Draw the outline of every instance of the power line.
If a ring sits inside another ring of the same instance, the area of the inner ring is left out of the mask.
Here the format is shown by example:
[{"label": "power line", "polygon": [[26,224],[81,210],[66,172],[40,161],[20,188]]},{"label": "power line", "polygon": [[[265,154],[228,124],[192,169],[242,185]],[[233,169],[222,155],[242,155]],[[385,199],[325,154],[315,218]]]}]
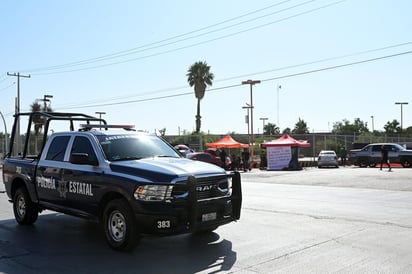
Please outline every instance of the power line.
[{"label": "power line", "polygon": [[[38,71],[51,70],[74,66],[81,65],[98,62],[112,59],[152,49],[175,43],[194,38],[193,36],[185,39],[172,42],[165,44],[163,43],[170,41],[209,29],[233,21],[243,18],[262,11],[265,11],[276,6],[292,1],[293,0],[286,0],[281,2],[238,16],[204,27],[191,31],[160,40],[129,49],[116,52],[96,57],[86,59],[78,61],[53,66],[30,69],[23,71],[29,71],[34,72]],[[201,34],[194,37],[196,37],[204,35],[209,34],[209,33]],[[256,20],[256,18],[253,18],[248,21]],[[306,1],[305,3],[314,1],[316,0]],[[160,46],[154,46],[160,44]]]},{"label": "power line", "polygon": [[[311,65],[319,63],[341,59],[349,57],[359,56],[359,55],[376,52],[389,49],[400,47],[412,44],[412,42],[406,42],[404,43],[396,44],[378,48],[357,52],[338,56],[321,59],[319,60],[311,61],[299,64],[286,66],[267,70],[258,72],[254,72],[246,74],[234,76],[222,79],[216,80],[213,82],[222,82],[230,80],[247,78],[253,76],[272,72],[279,71]],[[176,90],[180,90],[188,88],[187,86],[181,86],[179,87],[167,88],[141,93],[138,95],[128,95],[103,99],[104,102],[115,100],[120,100],[125,98],[136,97],[140,97],[146,95],[168,92]],[[71,108],[71,106],[62,106],[65,108]],[[101,104],[106,104],[105,102]]]},{"label": "power line", "polygon": [[[219,40],[224,39],[238,35],[247,32],[251,31],[284,21],[301,16],[342,3],[347,0],[341,0],[305,11],[292,15],[266,23],[255,26],[242,30],[214,38],[183,46],[142,56],[114,62],[81,68],[55,71],[53,72],[31,73],[37,75],[45,75],[60,74],[81,71],[89,70],[111,66],[126,63],[145,59],[162,55],[170,53],[212,42]],[[58,68],[51,69],[45,68],[41,70],[43,71],[59,69],[63,69],[67,67],[61,66]],[[297,7],[310,2],[317,1],[315,0],[310,0],[292,7]],[[29,70],[32,72],[35,70]]]},{"label": "power line", "polygon": [[242,78],[249,77],[256,75],[263,74],[271,72],[279,71],[287,69],[295,68],[320,63],[342,59],[344,58],[357,56],[369,53],[395,48],[404,46],[412,44],[412,42],[404,42],[406,43],[402,43],[383,47],[364,51],[357,52],[349,54],[332,57],[322,59],[303,63],[295,65],[293,65],[262,71],[240,75],[220,80],[218,81],[225,81],[229,80]]},{"label": "power line", "polygon": [[390,55],[373,58],[355,62],[353,62],[345,64],[333,66],[328,67],[304,72],[292,74],[278,77],[270,78],[261,81],[270,81],[287,78],[309,74],[335,69],[351,66],[366,63],[380,60],[385,59],[396,57],[403,55],[411,54],[412,52],[412,51],[408,51],[404,52]]},{"label": "power line", "polygon": [[6,90],[7,89],[13,86],[14,84],[15,86],[15,82],[13,82],[13,83],[5,87],[0,89],[0,91]]},{"label": "power line", "polygon": [[7,74],[2,74],[4,75],[0,76],[0,83],[1,83],[7,80]]},{"label": "power line", "polygon": [[[412,53],[412,51],[408,51],[384,56],[373,58],[363,60],[339,65],[331,66],[323,68],[312,70],[291,74],[261,80],[261,82],[275,81],[281,79],[295,77],[335,69],[352,66],[381,60],[400,56],[410,54]],[[185,93],[175,94],[171,95],[155,97],[143,99],[135,100],[131,100],[120,102],[89,105],[61,108],[62,109],[87,108],[90,107],[94,107],[109,106],[126,104],[144,102],[157,100],[184,96],[193,94],[193,92],[187,92]],[[241,86],[243,84],[236,84],[232,85],[229,85],[221,87],[208,89],[207,92],[212,92]]]}]

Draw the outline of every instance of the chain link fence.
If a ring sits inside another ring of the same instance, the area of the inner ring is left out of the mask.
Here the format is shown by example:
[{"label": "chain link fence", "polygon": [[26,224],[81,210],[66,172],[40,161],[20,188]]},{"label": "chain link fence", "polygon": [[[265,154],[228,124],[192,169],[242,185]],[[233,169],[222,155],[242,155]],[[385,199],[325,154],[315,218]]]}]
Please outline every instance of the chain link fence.
[{"label": "chain link fence", "polygon": [[[339,135],[328,133],[313,133],[309,134],[291,134],[292,137],[298,140],[304,140],[310,143],[312,147],[306,148],[299,148],[299,157],[317,157],[321,150],[334,150],[338,155],[341,148],[344,147],[348,151],[352,149],[362,148],[364,146],[370,143],[397,143],[409,149],[412,149],[412,136],[404,136],[374,135],[372,134],[368,136],[350,135]],[[163,136],[167,141],[173,145],[180,144],[185,144],[196,151],[201,151],[206,149],[206,143],[214,142],[224,137],[226,135],[182,135],[180,136]],[[281,137],[281,135],[266,135],[258,134],[254,136],[255,144],[254,148],[255,153],[254,154],[258,156],[261,154],[263,149],[259,148],[261,143],[271,141]],[[232,134],[232,138],[241,143],[249,143],[249,136],[246,134]]]},{"label": "chain link fence", "polygon": [[[348,150],[356,148],[360,148],[370,143],[378,143],[382,142],[393,143],[397,143],[409,149],[412,149],[412,136],[407,136],[371,135],[367,136],[347,135],[338,135],[327,133],[313,133],[309,134],[293,134],[292,137],[298,140],[304,140],[312,144],[310,148],[299,148],[299,157],[317,157],[317,156],[321,150],[334,150],[337,154],[343,146]],[[163,136],[163,138],[173,145],[180,144],[185,144],[196,151],[202,151],[207,149],[206,143],[214,142],[224,137],[226,134],[222,135],[197,135]],[[280,137],[282,135],[268,135],[256,134],[254,136],[255,144],[254,149],[255,161],[260,161],[260,156],[263,150],[259,147],[261,143],[274,140]],[[4,135],[0,137],[0,158],[2,160],[8,149]],[[249,143],[249,136],[246,134],[232,134],[232,138],[241,143]],[[240,149],[232,149],[232,152],[236,154],[240,153]]]}]

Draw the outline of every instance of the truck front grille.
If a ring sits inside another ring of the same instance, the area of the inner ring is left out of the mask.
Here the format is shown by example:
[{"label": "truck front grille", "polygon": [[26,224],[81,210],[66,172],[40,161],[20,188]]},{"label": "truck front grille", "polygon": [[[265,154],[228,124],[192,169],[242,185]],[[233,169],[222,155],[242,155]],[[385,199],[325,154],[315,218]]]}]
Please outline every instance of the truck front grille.
[{"label": "truck front grille", "polygon": [[[197,178],[195,188],[196,198],[198,201],[201,200],[211,199],[223,197],[230,195],[230,188],[229,179],[225,176],[218,176],[214,177]],[[189,193],[189,186],[185,183],[180,182],[174,185],[173,189],[172,196],[176,198],[184,198],[188,197]]]},{"label": "truck front grille", "polygon": [[229,185],[227,177],[214,177],[210,178],[201,178],[197,180],[197,183],[195,187],[197,195],[197,200],[201,200],[215,198],[223,197],[228,195],[229,193]]}]

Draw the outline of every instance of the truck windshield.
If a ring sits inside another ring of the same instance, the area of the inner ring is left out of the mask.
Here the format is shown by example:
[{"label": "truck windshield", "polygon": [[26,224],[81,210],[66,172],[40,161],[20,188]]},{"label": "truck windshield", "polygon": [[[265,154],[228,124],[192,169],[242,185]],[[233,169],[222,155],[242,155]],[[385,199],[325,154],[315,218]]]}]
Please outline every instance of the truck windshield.
[{"label": "truck windshield", "polygon": [[175,150],[164,141],[157,136],[145,135],[106,135],[97,137],[107,160],[112,161],[135,160],[154,157],[181,157]]}]

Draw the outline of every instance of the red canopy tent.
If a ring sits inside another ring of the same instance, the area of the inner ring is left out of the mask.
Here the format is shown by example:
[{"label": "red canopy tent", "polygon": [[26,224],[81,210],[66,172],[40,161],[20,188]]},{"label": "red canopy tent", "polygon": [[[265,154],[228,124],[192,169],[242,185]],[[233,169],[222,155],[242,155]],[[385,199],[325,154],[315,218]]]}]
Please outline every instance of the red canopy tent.
[{"label": "red canopy tent", "polygon": [[210,143],[207,143],[206,146],[216,148],[247,148],[250,146],[247,144],[240,143],[234,140],[230,135],[226,135],[225,137],[218,141]]},{"label": "red canopy tent", "polygon": [[285,134],[283,135],[277,139],[269,142],[262,143],[261,146],[262,148],[271,147],[287,146],[296,147],[311,147],[311,144],[306,141],[300,141],[295,139],[289,135],[287,134]]},{"label": "red canopy tent", "polygon": [[287,134],[283,134],[280,138],[269,142],[262,143],[261,146],[263,148],[267,148],[267,170],[301,170],[298,160],[298,153],[299,147],[311,147],[311,144],[306,141],[300,141],[295,139]]}]

